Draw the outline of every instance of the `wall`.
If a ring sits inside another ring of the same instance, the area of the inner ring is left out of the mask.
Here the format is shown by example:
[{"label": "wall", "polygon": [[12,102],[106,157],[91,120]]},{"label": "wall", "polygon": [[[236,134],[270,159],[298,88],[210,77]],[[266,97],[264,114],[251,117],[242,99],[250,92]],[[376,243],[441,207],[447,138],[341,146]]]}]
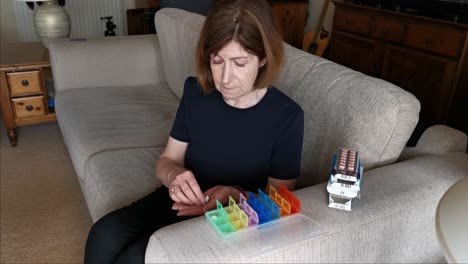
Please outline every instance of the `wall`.
[{"label": "wall", "polygon": [[15,14],[14,9],[14,4],[15,0],[0,0],[0,42],[5,43],[18,42],[18,32]]}]

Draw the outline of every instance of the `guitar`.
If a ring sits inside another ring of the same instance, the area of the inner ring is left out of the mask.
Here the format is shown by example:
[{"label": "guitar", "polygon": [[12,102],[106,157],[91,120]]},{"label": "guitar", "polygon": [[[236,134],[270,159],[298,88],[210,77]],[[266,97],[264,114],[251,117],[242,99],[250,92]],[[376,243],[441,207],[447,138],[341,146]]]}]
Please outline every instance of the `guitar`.
[{"label": "guitar", "polygon": [[320,18],[315,31],[311,31],[305,34],[303,42],[303,50],[312,54],[322,57],[324,52],[330,41],[329,32],[325,30],[323,26],[325,18],[327,13],[330,0],[325,0],[324,6],[321,12]]}]

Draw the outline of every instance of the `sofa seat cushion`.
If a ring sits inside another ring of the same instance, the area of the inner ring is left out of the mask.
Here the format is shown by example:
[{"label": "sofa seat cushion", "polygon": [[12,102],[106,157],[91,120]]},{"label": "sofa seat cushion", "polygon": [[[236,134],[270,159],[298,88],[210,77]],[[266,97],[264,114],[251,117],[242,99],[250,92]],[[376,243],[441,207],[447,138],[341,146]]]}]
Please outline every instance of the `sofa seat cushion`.
[{"label": "sofa seat cushion", "polygon": [[149,147],[145,148],[140,148],[124,149],[105,151],[92,156],[88,162],[85,172],[86,176],[80,183],[93,221],[95,222],[104,215],[114,210],[128,205],[154,191],[157,187],[161,186],[161,182],[155,177],[155,163],[164,149],[164,147]]},{"label": "sofa seat cushion", "polygon": [[85,177],[84,170],[87,161],[91,156],[101,152],[116,149],[150,147],[164,146],[166,144],[178,104],[178,99],[165,84],[143,86],[123,87],[101,87],[97,89],[90,88],[67,90],[56,94],[56,107],[57,117],[65,142],[68,147],[77,175],[81,178]]}]

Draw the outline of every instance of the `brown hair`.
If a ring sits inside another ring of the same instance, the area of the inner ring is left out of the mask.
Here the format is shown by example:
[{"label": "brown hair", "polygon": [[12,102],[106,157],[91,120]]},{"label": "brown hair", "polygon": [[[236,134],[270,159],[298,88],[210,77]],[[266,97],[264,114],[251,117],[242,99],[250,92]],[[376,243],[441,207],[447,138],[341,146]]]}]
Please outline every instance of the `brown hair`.
[{"label": "brown hair", "polygon": [[200,35],[195,57],[198,80],[202,87],[205,93],[212,92],[215,88],[210,65],[210,54],[216,54],[227,44],[231,41],[236,41],[248,52],[256,56],[261,60],[266,58],[266,65],[260,68],[256,79],[254,83],[254,88],[262,88],[270,85],[278,75],[281,69],[283,62],[283,47],[281,35],[275,26],[270,5],[264,0],[217,0],[209,11]]}]

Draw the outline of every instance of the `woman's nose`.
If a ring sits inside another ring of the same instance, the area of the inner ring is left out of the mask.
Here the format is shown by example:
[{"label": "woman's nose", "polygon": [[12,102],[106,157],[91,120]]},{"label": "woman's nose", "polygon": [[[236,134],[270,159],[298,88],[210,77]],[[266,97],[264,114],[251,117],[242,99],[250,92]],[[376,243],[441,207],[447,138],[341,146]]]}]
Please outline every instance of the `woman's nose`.
[{"label": "woman's nose", "polygon": [[222,78],[222,83],[225,84],[229,83],[232,77],[231,67],[227,64],[226,63],[223,69]]}]

